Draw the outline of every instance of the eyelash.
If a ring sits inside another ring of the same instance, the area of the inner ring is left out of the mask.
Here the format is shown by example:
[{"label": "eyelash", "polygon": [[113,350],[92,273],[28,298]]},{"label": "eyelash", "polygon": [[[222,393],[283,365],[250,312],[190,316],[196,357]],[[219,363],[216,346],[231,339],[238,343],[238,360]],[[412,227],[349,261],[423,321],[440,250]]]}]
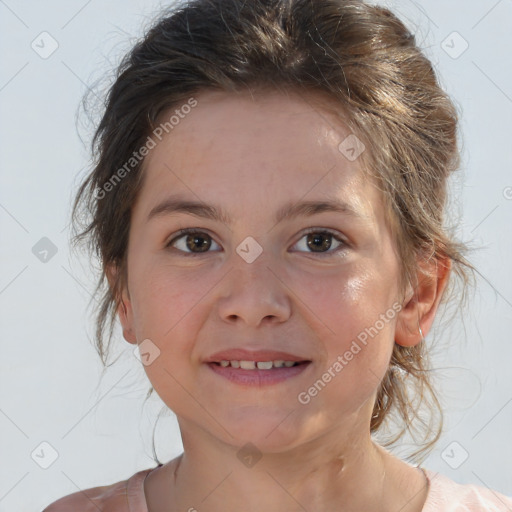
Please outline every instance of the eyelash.
[{"label": "eyelash", "polygon": [[[302,239],[305,236],[312,233],[327,235],[331,235],[335,240],[341,243],[341,244],[338,248],[322,253],[309,252],[309,254],[315,254],[321,257],[326,257],[349,247],[349,244],[338,236],[333,231],[323,228],[311,228],[302,233],[302,235],[296,243]],[[185,228],[178,231],[168,243],[164,246],[169,249],[173,243],[174,243],[185,235],[190,233],[206,235],[213,240],[213,239],[208,233],[197,228]],[[179,251],[188,257],[195,257],[204,255],[211,251],[200,253],[187,252],[177,249]]]}]

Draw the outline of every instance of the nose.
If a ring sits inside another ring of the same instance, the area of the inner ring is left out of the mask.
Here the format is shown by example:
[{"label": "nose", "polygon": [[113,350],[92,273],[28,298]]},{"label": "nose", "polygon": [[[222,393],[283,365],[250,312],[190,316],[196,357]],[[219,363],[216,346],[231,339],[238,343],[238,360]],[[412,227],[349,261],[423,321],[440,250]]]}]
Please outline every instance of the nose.
[{"label": "nose", "polygon": [[257,327],[261,324],[270,322],[275,323],[285,322],[290,316],[291,312],[290,290],[286,285],[286,278],[280,270],[278,265],[263,253],[254,261],[249,263],[237,255],[232,269],[225,278],[219,291],[218,304],[218,313],[222,320],[227,322],[245,324],[252,327]]}]

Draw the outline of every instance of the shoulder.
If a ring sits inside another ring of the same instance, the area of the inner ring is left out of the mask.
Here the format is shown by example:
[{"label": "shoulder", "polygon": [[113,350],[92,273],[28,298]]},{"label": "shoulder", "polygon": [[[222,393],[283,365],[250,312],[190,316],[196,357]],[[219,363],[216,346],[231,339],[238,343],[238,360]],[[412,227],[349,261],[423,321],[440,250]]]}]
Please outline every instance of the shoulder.
[{"label": "shoulder", "polygon": [[429,470],[425,470],[430,484],[430,488],[427,499],[422,512],[440,512],[444,511],[465,512],[474,512],[478,511],[493,512],[512,512],[512,498],[491,489],[485,487],[472,484],[460,484],[441,474]]},{"label": "shoulder", "polygon": [[[128,479],[111,484],[87,489],[67,495],[49,504],[42,512],[98,512],[99,509],[103,512],[128,512],[131,510],[129,502],[131,498],[136,484],[141,484],[145,476],[152,469],[148,469],[137,472]],[[140,496],[133,496],[136,500]]]},{"label": "shoulder", "polygon": [[76,492],[65,496],[50,504],[42,512],[96,512],[100,510],[103,512],[128,512],[126,497],[127,479],[110,485],[91,488]]}]

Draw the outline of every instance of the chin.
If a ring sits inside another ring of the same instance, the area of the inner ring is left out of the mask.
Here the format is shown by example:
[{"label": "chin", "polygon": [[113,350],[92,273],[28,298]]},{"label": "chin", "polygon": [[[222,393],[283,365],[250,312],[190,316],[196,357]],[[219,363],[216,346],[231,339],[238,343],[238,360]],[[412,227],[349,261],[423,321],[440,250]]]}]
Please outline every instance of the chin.
[{"label": "chin", "polygon": [[222,432],[222,438],[228,443],[240,447],[251,443],[262,452],[277,453],[301,444],[300,440],[304,438],[306,422],[297,417],[297,413],[281,407],[264,408],[260,406],[246,407],[230,409],[226,415],[216,415],[219,421],[229,433]]}]

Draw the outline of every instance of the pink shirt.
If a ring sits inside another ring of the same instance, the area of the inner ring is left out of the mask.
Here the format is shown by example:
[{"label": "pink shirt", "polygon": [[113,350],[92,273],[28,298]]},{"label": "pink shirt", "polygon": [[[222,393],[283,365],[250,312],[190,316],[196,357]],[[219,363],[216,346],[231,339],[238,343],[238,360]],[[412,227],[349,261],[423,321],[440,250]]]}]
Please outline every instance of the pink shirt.
[{"label": "pink shirt", "polygon": [[[128,479],[110,485],[92,488],[77,492],[63,497],[49,505],[43,512],[99,512],[148,512],[144,491],[144,479],[155,467],[137,472]],[[425,470],[430,485],[427,499],[422,512],[512,512],[512,498],[486,488],[470,484],[463,485],[455,482],[443,475],[429,470]]]}]

